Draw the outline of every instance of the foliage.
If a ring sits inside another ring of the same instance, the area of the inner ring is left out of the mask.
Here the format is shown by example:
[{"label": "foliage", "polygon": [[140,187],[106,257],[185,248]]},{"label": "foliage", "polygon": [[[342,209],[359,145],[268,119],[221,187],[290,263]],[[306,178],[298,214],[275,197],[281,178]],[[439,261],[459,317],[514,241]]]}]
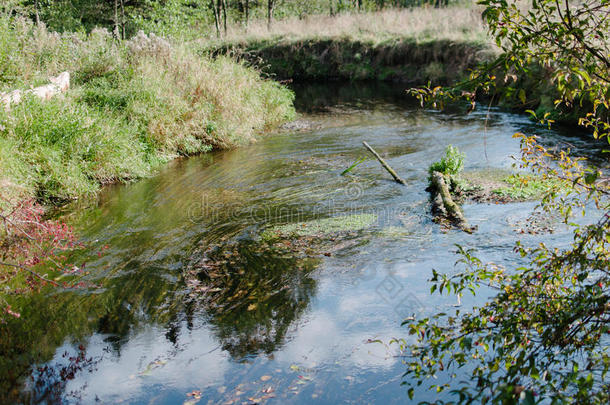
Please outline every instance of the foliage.
[{"label": "foliage", "polygon": [[453,176],[459,174],[463,168],[465,156],[458,148],[452,145],[448,145],[445,152],[445,156],[439,161],[431,164],[428,170],[430,175],[431,174],[436,171],[441,173],[445,175]]},{"label": "foliage", "polygon": [[[510,269],[491,263],[484,264],[471,250],[458,246],[464,271],[451,276],[433,271],[431,293],[462,295],[465,291],[489,297],[483,305],[405,321],[412,338],[399,340],[405,356],[408,393],[413,398],[416,386],[425,385],[440,392],[449,390],[457,403],[608,403],[610,390],[607,375],[610,365],[608,338],[610,319],[610,255],[609,250],[610,212],[608,180],[601,172],[562,150],[551,151],[541,146],[532,138],[517,134],[521,139],[521,167],[533,170],[546,184],[562,184],[544,189],[540,205],[543,210],[560,216],[573,233],[573,241],[569,246],[553,247],[542,244],[531,248],[517,242],[515,250],[524,265]],[[557,109],[569,109],[580,116],[580,124],[589,129],[596,138],[608,138],[608,99],[610,95],[608,37],[610,18],[608,1],[557,2],[549,0],[533,1],[531,7],[503,0],[481,0],[490,29],[504,53],[498,60],[473,72],[470,81],[450,89],[428,87],[411,91],[423,101],[442,108],[444,101],[465,97],[474,105],[477,91],[500,91],[507,97],[516,87],[498,87],[499,82],[515,82],[531,74],[533,66],[539,65],[548,73],[559,95],[554,103]],[[548,112],[537,118],[541,123],[550,125],[552,120]],[[494,73],[501,65],[505,71],[503,80],[497,81]],[[521,88],[517,95],[525,104],[527,95]],[[468,376],[458,381],[455,377],[459,369]],[[573,217],[580,211],[586,221],[576,221]]]},{"label": "foliage", "polygon": [[366,12],[388,8],[407,8],[432,5],[443,6],[450,4],[448,0],[313,0],[307,2],[292,0],[275,1],[259,0],[230,0],[214,2],[198,0],[62,0],[10,0],[10,2],[26,8],[32,19],[38,18],[52,29],[61,32],[83,31],[88,32],[97,27],[103,27],[123,38],[131,37],[140,30],[164,35],[179,36],[207,33],[211,33],[214,27],[214,9],[222,20],[225,13],[230,24],[240,24],[247,25],[250,20],[266,19],[269,3],[272,7],[272,17],[281,20],[292,16],[302,19],[320,14],[335,15],[339,13]]},{"label": "foliage", "polygon": [[20,295],[30,291],[37,291],[47,285],[68,288],[84,285],[79,282],[59,281],[60,277],[50,278],[48,273],[44,274],[40,272],[38,268],[52,268],[54,273],[58,275],[69,276],[73,279],[83,271],[77,266],[67,267],[67,252],[81,246],[76,240],[72,228],[61,222],[45,219],[42,207],[30,199],[16,204],[10,204],[14,207],[8,212],[0,214],[0,220],[2,227],[0,243],[0,283],[4,290],[0,298],[0,323],[8,315],[18,318],[22,315],[12,308],[6,298],[11,295]]},{"label": "foliage", "polygon": [[[450,314],[440,313],[430,317],[405,322],[415,342],[401,341],[406,356],[408,384],[417,385],[438,374],[452,374],[461,368],[467,368],[472,377],[464,381],[433,385],[439,392],[451,388],[460,403],[474,401],[500,403],[532,403],[549,400],[554,403],[607,403],[610,385],[605,377],[610,365],[607,341],[609,316],[610,255],[607,247],[610,224],[608,197],[610,191],[604,183],[597,181],[598,172],[586,168],[563,152],[554,155],[537,144],[534,139],[522,136],[523,166],[534,168],[544,179],[562,179],[574,185],[561,193],[556,189],[548,189],[542,200],[542,209],[551,212],[558,212],[574,231],[574,242],[564,250],[542,245],[531,249],[518,243],[515,250],[528,264],[512,270],[491,263],[485,264],[476,258],[473,251],[458,246],[464,271],[451,276],[433,271],[431,292],[461,295],[466,292],[477,293],[482,287],[496,292],[485,305],[466,311],[457,310]],[[588,204],[595,204],[602,213],[598,223],[580,226],[570,221],[575,210],[582,209]]]},{"label": "foliage", "polygon": [[[528,110],[536,120],[550,125],[556,117],[576,114],[578,123],[591,131],[596,138],[605,138],[610,130],[609,116],[610,88],[610,69],[608,32],[610,32],[610,2],[606,0],[588,0],[575,2],[548,0],[532,1],[531,6],[516,1],[496,0],[481,0],[480,4],[486,7],[483,15],[496,42],[503,52],[497,59],[481,66],[472,73],[470,79],[451,88],[430,87],[414,89],[410,92],[423,103],[442,108],[445,100],[468,99],[475,107],[477,92],[493,93],[495,99],[518,100],[521,108]],[[529,85],[524,84],[533,77],[552,84],[552,91],[543,89],[534,94],[528,94]],[[550,94],[555,96],[553,101],[546,101]],[[543,107],[534,112],[536,106]]]}]

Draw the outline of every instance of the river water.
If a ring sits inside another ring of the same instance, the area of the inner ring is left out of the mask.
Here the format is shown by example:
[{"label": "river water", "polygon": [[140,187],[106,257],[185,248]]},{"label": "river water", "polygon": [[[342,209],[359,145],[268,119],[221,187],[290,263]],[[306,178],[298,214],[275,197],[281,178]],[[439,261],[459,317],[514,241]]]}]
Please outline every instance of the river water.
[{"label": "river water", "polygon": [[[467,115],[424,110],[406,100],[403,87],[378,84],[295,85],[297,110],[315,127],[309,130],[277,132],[249,147],[175,161],[152,178],[104,189],[94,205],[64,215],[89,244],[108,247],[81,260],[87,261],[88,277],[102,287],[39,297],[22,314],[26,325],[17,339],[28,360],[11,359],[17,369],[34,361],[37,368],[12,397],[31,402],[162,404],[253,403],[301,404],[370,403],[407,403],[406,389],[401,384],[404,366],[391,339],[408,336],[400,320],[413,314],[420,316],[456,305],[456,299],[429,295],[431,270],[456,272],[456,244],[479,249],[480,258],[513,265],[519,260],[512,252],[515,241],[566,244],[571,236],[560,227],[551,235],[520,235],[514,226],[528,217],[536,203],[464,205],[465,215],[479,230],[471,235],[456,230],[444,230],[432,222],[426,190],[428,165],[441,157],[449,143],[466,153],[466,169],[510,168],[520,144],[511,136],[518,131],[541,134],[549,145],[568,141],[578,150],[594,154],[584,138],[537,128],[525,117],[496,110],[481,109]],[[257,250],[261,232],[273,225],[362,213],[376,215],[374,222],[314,254],[275,254]],[[185,273],[197,266],[211,249],[231,257],[230,274],[207,291],[191,283]],[[361,141],[368,141],[407,181],[407,187],[396,184],[374,159],[367,160],[344,177],[339,174],[366,153]],[[416,392],[418,400],[435,400],[433,393]],[[465,297],[463,306],[474,302]]]}]

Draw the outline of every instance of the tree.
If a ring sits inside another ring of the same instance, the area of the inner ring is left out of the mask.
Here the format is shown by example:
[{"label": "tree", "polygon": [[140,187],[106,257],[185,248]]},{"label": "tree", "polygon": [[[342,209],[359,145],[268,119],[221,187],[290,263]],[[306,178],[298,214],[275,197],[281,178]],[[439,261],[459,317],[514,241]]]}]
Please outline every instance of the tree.
[{"label": "tree", "polygon": [[[522,153],[521,166],[537,173],[550,185],[541,201],[540,209],[559,214],[575,236],[568,248],[556,248],[544,245],[529,249],[518,242],[514,250],[527,264],[511,269],[481,262],[473,250],[458,246],[464,271],[454,275],[446,275],[433,271],[431,293],[447,294],[479,293],[484,288],[493,293],[484,305],[420,319],[409,319],[405,323],[413,340],[399,339],[405,357],[408,392],[412,398],[418,385],[426,385],[439,391],[451,390],[458,403],[609,403],[610,385],[607,375],[610,368],[609,338],[610,328],[610,214],[608,178],[602,178],[602,172],[561,150],[549,150],[538,144],[534,138],[516,134],[521,140]],[[444,99],[465,96],[473,103],[477,92],[484,91],[506,96],[517,91],[517,97],[526,99],[526,90],[507,87],[504,83],[515,82],[541,68],[548,74],[557,91],[556,108],[578,114],[580,123],[598,139],[609,138],[608,114],[610,93],[609,66],[610,1],[606,0],[572,2],[555,0],[535,0],[526,8],[515,1],[483,0],[484,16],[497,43],[505,53],[498,59],[476,70],[468,81],[452,88],[427,88],[413,90],[423,102],[441,106]],[[578,225],[572,219],[576,212],[599,218],[589,225]],[[542,123],[551,125],[550,111],[541,116],[532,113]],[[430,378],[446,375],[450,380],[445,383],[430,382]],[[466,370],[467,377],[461,380],[453,378],[459,369]],[[500,81],[495,76],[501,67],[505,72]]]},{"label": "tree", "polygon": [[274,4],[275,0],[267,0],[267,26],[268,30],[270,30],[273,16]]},{"label": "tree", "polygon": [[217,5],[214,0],[210,0],[210,6],[212,9],[213,13],[216,32],[217,37],[219,38],[220,36],[220,0]]}]

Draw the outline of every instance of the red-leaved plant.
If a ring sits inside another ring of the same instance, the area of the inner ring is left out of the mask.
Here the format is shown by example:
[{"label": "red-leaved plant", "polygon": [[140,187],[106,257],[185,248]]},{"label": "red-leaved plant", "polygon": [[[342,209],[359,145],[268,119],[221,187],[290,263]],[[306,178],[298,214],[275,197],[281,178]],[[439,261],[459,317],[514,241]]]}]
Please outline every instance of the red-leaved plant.
[{"label": "red-leaved plant", "polygon": [[[86,286],[83,282],[65,281],[59,282],[57,276],[61,274],[75,276],[82,273],[84,266],[68,266],[66,252],[84,246],[76,240],[73,228],[60,221],[51,220],[44,218],[44,208],[32,200],[25,200],[15,204],[6,204],[13,207],[6,212],[0,212],[0,286],[7,295],[18,295],[30,292],[39,291],[43,287],[49,285],[62,288],[73,288]],[[15,317],[20,317],[20,313],[12,309],[4,297],[0,296],[0,322],[5,314]],[[18,282],[10,282],[18,278]]]}]

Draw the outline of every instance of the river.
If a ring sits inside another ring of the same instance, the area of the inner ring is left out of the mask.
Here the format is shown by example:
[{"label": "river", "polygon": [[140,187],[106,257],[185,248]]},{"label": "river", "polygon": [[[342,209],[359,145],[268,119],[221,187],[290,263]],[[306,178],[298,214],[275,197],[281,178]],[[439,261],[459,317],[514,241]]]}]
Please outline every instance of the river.
[{"label": "river", "polygon": [[[407,403],[406,389],[400,385],[405,368],[391,339],[408,336],[400,321],[411,314],[421,316],[457,305],[456,299],[429,295],[431,271],[456,272],[456,244],[478,249],[480,258],[513,265],[520,260],[513,253],[514,242],[566,244],[571,235],[559,226],[553,234],[523,235],[516,232],[516,224],[527,219],[536,203],[490,204],[466,204],[463,210],[470,223],[479,226],[474,234],[442,229],[431,218],[426,190],[428,165],[441,157],[449,143],[466,153],[466,169],[510,168],[519,152],[519,142],[511,136],[518,131],[542,135],[548,145],[570,142],[574,149],[595,157],[597,153],[586,138],[536,127],[526,117],[483,107],[468,115],[426,110],[407,100],[400,85],[351,83],[351,84],[295,85],[297,111],[314,128],[298,131],[285,130],[266,136],[252,146],[174,161],[150,179],[104,188],[94,204],[64,212],[63,216],[90,245],[108,247],[83,257],[89,276],[101,287],[67,292],[53,292],[35,299],[22,313],[23,330],[16,332],[28,366],[34,361],[36,368],[24,384],[12,387],[24,402],[163,404],[252,403],[302,404],[371,403]],[[259,250],[261,232],[275,225],[354,214],[371,214],[376,219],[334,244],[321,246],[316,254],[280,254]],[[226,256],[230,274],[206,289],[184,275],[191,269],[197,268],[211,251]],[[361,142],[366,140],[403,176],[408,186],[397,185],[374,159],[369,159],[344,176],[340,173],[364,155],[369,157]],[[422,391],[416,395],[419,400],[433,400],[435,394]],[[471,305],[474,300],[465,296],[463,306]]]}]

